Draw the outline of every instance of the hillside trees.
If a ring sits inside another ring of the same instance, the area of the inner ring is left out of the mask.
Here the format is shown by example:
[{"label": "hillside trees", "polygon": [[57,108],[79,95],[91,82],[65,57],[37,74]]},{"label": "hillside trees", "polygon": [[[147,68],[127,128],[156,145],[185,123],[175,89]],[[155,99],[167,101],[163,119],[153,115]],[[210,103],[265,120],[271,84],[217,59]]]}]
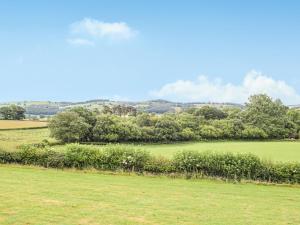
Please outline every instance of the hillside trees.
[{"label": "hillside trees", "polygon": [[105,110],[101,112],[91,111],[84,108],[74,108],[58,114],[51,120],[49,125],[52,136],[64,142],[169,142],[178,141],[201,140],[236,139],[258,140],[268,139],[299,138],[300,120],[300,115],[299,111],[289,109],[278,100],[274,100],[265,95],[256,95],[250,97],[244,109],[228,108],[203,107],[199,109],[190,109],[184,112],[178,113],[168,113],[161,115],[146,113],[128,114],[128,112],[135,110],[122,111],[119,106],[117,111],[113,110],[109,107],[104,108]]},{"label": "hillside trees", "polygon": [[11,105],[9,106],[1,107],[0,110],[0,118],[7,120],[20,120],[25,119],[25,109],[22,107],[15,105]]}]

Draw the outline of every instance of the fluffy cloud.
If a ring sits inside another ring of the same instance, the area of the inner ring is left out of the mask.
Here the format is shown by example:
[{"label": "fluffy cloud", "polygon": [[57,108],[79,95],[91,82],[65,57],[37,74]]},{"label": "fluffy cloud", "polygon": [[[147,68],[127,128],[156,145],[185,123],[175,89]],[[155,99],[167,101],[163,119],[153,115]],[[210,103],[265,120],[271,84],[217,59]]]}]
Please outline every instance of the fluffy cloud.
[{"label": "fluffy cloud", "polygon": [[99,21],[94,19],[86,18],[82,20],[71,24],[70,29],[72,34],[75,35],[81,35],[92,38],[97,39],[102,38],[106,38],[115,40],[119,40],[130,39],[136,36],[137,32],[126,24],[125,22],[115,22],[111,23]]},{"label": "fluffy cloud", "polygon": [[238,85],[223,82],[219,79],[210,80],[207,76],[199,76],[196,81],[186,80],[179,80],[173,83],[166,84],[160,89],[150,93],[153,97],[166,98],[178,101],[200,101],[223,102],[245,103],[250,95],[263,93],[275,98],[279,98],[286,104],[300,104],[300,96],[293,87],[290,86],[283,81],[274,79],[259,72],[255,71],[250,71],[244,78],[242,84]]},{"label": "fluffy cloud", "polygon": [[72,39],[67,39],[67,42],[72,45],[81,46],[94,46],[94,42],[86,39],[78,38],[74,38]]}]

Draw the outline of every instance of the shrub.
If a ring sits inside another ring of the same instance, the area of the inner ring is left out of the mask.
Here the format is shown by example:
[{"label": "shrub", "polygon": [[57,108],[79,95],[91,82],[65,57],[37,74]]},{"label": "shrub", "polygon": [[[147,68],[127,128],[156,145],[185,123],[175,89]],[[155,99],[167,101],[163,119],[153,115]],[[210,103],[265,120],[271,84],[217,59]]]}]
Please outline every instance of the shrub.
[{"label": "shrub", "polygon": [[146,172],[157,174],[165,174],[175,172],[175,168],[173,164],[172,160],[160,156],[156,157],[152,156],[153,157],[150,157],[146,164],[144,168]]},{"label": "shrub", "polygon": [[104,150],[104,160],[103,165],[104,169],[109,169],[113,170],[120,169],[131,171],[143,171],[144,167],[144,166],[149,159],[151,155],[147,152],[142,150],[136,149],[131,148],[126,146],[112,145],[108,145]]},{"label": "shrub", "polygon": [[300,183],[300,163],[274,163],[260,160],[257,156],[250,154],[215,153],[207,152],[184,151],[176,154],[173,159],[168,159],[161,157],[151,156],[148,152],[129,146],[111,145],[101,148],[76,144],[66,145],[67,150],[63,153],[53,151],[51,148],[44,148],[40,149],[33,146],[24,146],[17,152],[6,152],[0,149],[0,163],[14,163],[47,167],[60,168],[71,167],[80,169],[87,168],[93,168],[103,170],[119,170],[137,172],[146,172],[156,174],[165,174],[176,173],[190,176],[193,175],[200,176],[219,177],[225,179],[233,179],[238,181],[242,179],[264,181],[278,183]]},{"label": "shrub", "polygon": [[65,160],[66,166],[71,167],[82,169],[91,167],[98,168],[99,162],[101,158],[101,152],[90,146],[75,144],[71,144],[66,146]]},{"label": "shrub", "polygon": [[268,136],[265,131],[257,127],[251,126],[246,126],[246,127],[242,132],[242,138],[247,139],[266,139]]}]

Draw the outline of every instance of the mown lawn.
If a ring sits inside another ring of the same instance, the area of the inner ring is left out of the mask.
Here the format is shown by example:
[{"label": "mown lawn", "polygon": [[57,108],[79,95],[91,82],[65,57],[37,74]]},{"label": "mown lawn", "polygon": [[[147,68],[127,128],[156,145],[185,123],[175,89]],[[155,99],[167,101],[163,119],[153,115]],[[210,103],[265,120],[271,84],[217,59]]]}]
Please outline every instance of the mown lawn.
[{"label": "mown lawn", "polygon": [[195,180],[173,179],[165,177],[147,177],[132,175],[108,175],[92,172],[66,171],[25,167],[0,165],[0,224],[125,224],[211,224],[215,225],[244,224],[262,225],[269,224],[300,224],[300,186],[279,186],[248,184],[235,184],[209,180]]},{"label": "mown lawn", "polygon": [[170,144],[157,144],[143,145],[142,148],[150,151],[156,155],[161,155],[165,156],[170,157],[175,153],[179,151],[193,150],[198,151],[208,151],[223,152],[246,153],[252,153],[260,157],[268,160],[281,161],[300,161],[300,141],[270,141],[266,142],[262,141],[255,141],[251,142],[243,141],[221,141],[217,142],[193,142]]}]

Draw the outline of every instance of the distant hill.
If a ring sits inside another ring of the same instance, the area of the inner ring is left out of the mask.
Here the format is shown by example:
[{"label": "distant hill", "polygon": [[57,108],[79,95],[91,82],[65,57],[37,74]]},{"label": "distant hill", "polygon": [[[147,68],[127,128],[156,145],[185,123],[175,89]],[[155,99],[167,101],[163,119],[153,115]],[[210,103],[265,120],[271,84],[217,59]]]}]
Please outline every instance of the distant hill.
[{"label": "distant hill", "polygon": [[94,99],[96,100],[91,100],[79,102],[62,102],[40,101],[26,101],[12,102],[0,103],[0,107],[6,105],[15,104],[24,107],[28,116],[49,116],[54,115],[59,112],[69,108],[80,106],[85,107],[91,109],[97,109],[101,110],[104,104],[110,106],[117,105],[126,105],[135,107],[139,111],[154,113],[159,113],[157,114],[168,112],[179,112],[185,109],[193,107],[200,107],[206,105],[212,105],[218,107],[236,107],[241,108],[244,106],[240,104],[230,103],[215,103],[195,102],[187,103],[177,102],[173,102],[161,99],[145,101],[114,101],[106,99]]}]

